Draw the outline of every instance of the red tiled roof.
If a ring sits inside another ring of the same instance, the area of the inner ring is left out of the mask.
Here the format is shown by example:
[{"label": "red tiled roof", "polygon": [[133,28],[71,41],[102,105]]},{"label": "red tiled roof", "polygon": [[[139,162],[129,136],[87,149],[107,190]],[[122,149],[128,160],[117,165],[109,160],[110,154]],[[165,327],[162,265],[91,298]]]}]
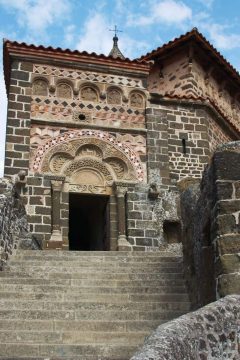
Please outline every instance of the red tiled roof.
[{"label": "red tiled roof", "polygon": [[193,40],[204,48],[212,58],[220,64],[231,76],[234,80],[238,80],[237,81],[240,86],[240,73],[229,63],[207,39],[199,32],[197,28],[193,28],[192,30],[181,36],[165,44],[150,52],[145,55],[141,56],[138,60],[147,61],[160,57],[170,51],[183,44],[189,42],[187,41]]},{"label": "red tiled roof", "polygon": [[69,61],[81,64],[95,64],[109,66],[113,68],[118,68],[146,74],[149,72],[150,64],[142,60],[135,59],[131,60],[128,58],[123,59],[119,58],[115,58],[111,56],[107,56],[103,54],[89,53],[85,51],[81,52],[77,50],[74,50],[49,47],[45,47],[41,45],[37,46],[32,44],[27,44],[24,42],[20,43],[16,41],[12,41],[4,39],[3,45],[3,49],[4,71],[6,84],[8,89],[10,74],[10,57],[15,55],[16,56],[25,56],[29,58],[44,59],[42,58],[52,59],[56,61]]}]

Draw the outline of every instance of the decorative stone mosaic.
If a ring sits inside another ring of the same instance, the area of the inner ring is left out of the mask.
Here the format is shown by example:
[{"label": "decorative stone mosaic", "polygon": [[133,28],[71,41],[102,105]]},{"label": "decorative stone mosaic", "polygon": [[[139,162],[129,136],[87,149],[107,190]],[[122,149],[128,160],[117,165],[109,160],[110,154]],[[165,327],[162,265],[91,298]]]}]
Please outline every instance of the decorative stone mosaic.
[{"label": "decorative stone mosaic", "polygon": [[128,78],[129,77],[118,76],[107,74],[101,74],[90,72],[73,70],[65,68],[54,67],[43,65],[34,65],[33,73],[41,75],[50,75],[60,77],[68,78],[76,80],[82,80],[87,81],[104,83],[134,87],[143,88],[141,80]]}]

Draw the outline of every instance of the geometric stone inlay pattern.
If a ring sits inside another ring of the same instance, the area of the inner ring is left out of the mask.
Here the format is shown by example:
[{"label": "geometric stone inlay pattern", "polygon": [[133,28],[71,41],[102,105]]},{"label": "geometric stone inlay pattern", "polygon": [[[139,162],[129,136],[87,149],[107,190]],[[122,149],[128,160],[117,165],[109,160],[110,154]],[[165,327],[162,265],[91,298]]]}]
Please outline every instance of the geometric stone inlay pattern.
[{"label": "geometric stone inlay pattern", "polygon": [[68,78],[76,80],[83,80],[87,81],[104,83],[120,85],[134,87],[143,88],[141,80],[133,79],[121,76],[110,75],[94,73],[93,72],[81,71],[67,69],[42,65],[34,65],[34,70],[33,70],[35,74],[44,75],[50,75],[60,77]]},{"label": "geometric stone inlay pattern", "polygon": [[94,138],[105,142],[109,144],[122,153],[126,157],[133,167],[135,171],[137,180],[141,182],[144,180],[144,172],[141,161],[138,155],[127,145],[116,139],[111,135],[107,132],[85,129],[80,130],[73,130],[65,132],[55,137],[49,139],[43,144],[39,146],[34,157],[32,167],[34,172],[40,172],[42,164],[45,154],[56,146],[60,144],[65,144],[71,141],[83,138]]}]

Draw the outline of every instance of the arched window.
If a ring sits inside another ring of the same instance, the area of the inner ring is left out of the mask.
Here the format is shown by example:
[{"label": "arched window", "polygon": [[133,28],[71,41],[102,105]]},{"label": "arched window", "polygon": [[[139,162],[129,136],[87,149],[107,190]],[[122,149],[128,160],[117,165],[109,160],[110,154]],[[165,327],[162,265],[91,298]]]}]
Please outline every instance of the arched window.
[{"label": "arched window", "polygon": [[85,86],[87,87],[82,88],[81,92],[81,96],[82,100],[89,101],[97,101],[98,99],[98,95],[95,89],[89,86]]},{"label": "arched window", "polygon": [[71,98],[72,96],[72,91],[71,86],[65,83],[61,83],[57,85],[57,96],[63,98]]},{"label": "arched window", "polygon": [[46,96],[48,95],[48,85],[47,81],[46,81],[42,79],[38,79],[33,82],[33,95]]},{"label": "arched window", "polygon": [[122,96],[120,91],[114,88],[110,89],[109,89],[107,93],[107,100],[108,104],[113,104],[120,105],[122,101]]}]

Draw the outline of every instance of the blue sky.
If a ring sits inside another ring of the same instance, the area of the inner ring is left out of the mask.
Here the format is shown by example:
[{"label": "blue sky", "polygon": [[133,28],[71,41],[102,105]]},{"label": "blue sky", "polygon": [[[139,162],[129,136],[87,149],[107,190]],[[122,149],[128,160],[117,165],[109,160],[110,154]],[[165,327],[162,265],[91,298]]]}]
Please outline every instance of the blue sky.
[{"label": "blue sky", "polygon": [[[226,58],[240,72],[240,0],[234,0],[134,0],[0,0],[0,36],[3,38],[48,46],[67,48],[107,54],[111,50],[113,33],[107,31],[116,24],[123,32],[119,34],[119,46],[124,55],[133,58],[137,57],[188,31],[194,27],[198,28],[204,35]],[[4,143],[6,112],[6,98],[2,72],[2,58],[0,64],[0,144]],[[3,144],[0,150],[0,169],[3,158]]]}]

